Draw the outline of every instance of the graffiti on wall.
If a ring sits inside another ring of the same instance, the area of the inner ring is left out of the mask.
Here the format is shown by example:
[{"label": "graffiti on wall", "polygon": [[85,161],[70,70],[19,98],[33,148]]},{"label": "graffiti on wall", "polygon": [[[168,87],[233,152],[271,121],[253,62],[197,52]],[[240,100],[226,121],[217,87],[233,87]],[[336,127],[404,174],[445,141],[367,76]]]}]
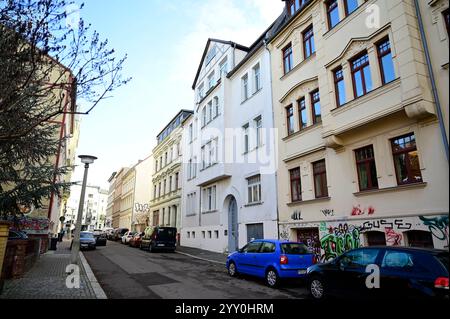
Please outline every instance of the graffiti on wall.
[{"label": "graffiti on wall", "polygon": [[296,221],[300,221],[303,220],[301,211],[296,211],[292,214],[291,218]]},{"label": "graffiti on wall", "polygon": [[367,212],[367,215],[373,215],[375,212],[375,208],[372,206],[367,207],[369,208],[363,208],[359,205],[355,206],[354,205],[351,212],[351,216],[358,216],[365,215]]},{"label": "graffiti on wall", "polygon": [[361,225],[360,230],[362,232],[374,230],[382,230],[387,228],[401,230],[410,230],[413,224],[405,222],[403,219],[396,219],[392,222],[390,222],[384,219],[379,220],[367,221]]},{"label": "graffiti on wall", "polygon": [[320,239],[321,247],[324,252],[321,258],[321,262],[325,262],[335,258],[340,255],[349,250],[361,247],[360,240],[360,231],[358,227],[345,223],[340,225],[337,227],[329,227],[328,234],[324,236]]},{"label": "graffiti on wall", "polygon": [[321,210],[322,214],[326,217],[332,217],[336,214],[334,214],[334,210],[332,209],[323,209],[325,210]]},{"label": "graffiti on wall", "polygon": [[144,204],[136,203],[135,206],[135,212],[145,213],[149,213],[150,211],[150,205],[148,204]]},{"label": "graffiti on wall", "polygon": [[450,216],[446,215],[445,216],[441,216],[430,218],[425,217],[423,216],[419,216],[419,218],[423,223],[427,227],[434,237],[435,237],[439,240],[446,241],[448,247],[449,238],[448,240],[449,224],[449,217]]},{"label": "graffiti on wall", "polygon": [[397,233],[393,228],[386,228],[385,230],[386,240],[386,244],[389,246],[400,246],[402,242],[403,236],[401,233]]}]

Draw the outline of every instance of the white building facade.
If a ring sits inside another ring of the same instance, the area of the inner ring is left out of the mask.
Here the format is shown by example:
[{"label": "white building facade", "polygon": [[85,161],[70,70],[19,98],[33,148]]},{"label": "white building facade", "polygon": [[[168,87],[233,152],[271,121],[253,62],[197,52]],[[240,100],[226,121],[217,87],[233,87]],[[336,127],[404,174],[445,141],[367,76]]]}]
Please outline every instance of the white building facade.
[{"label": "white building facade", "polygon": [[145,159],[141,161],[134,167],[135,171],[135,180],[132,222],[132,229],[139,231],[144,231],[146,226],[149,226],[150,214],[151,209],[150,208],[152,197],[152,171],[154,164],[153,156],[150,156]]},{"label": "white building facade", "polygon": [[183,217],[181,237],[181,245],[219,252],[234,251],[252,239],[271,238],[278,238],[277,218],[276,169],[274,146],[270,78],[270,58],[261,38],[249,48],[231,42],[209,39],[193,87],[196,97],[194,115],[183,123],[183,193],[182,197]]}]

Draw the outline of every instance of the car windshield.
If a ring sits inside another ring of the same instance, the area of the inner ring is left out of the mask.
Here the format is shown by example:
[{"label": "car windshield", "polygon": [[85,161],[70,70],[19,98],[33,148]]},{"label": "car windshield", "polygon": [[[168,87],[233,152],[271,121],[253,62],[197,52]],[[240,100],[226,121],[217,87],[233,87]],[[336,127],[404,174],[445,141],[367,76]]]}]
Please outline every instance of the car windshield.
[{"label": "car windshield", "polygon": [[299,243],[283,243],[285,244],[281,244],[281,246],[283,254],[294,255],[301,255],[310,253],[306,245]]},{"label": "car windshield", "polygon": [[94,238],[94,237],[92,233],[80,233],[80,238]]}]

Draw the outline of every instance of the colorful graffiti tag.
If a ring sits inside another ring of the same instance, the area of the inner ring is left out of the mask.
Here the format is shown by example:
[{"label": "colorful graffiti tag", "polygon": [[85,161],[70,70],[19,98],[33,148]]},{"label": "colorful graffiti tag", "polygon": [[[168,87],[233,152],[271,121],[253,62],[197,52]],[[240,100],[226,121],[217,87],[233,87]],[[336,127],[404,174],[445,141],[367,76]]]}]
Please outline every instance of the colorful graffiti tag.
[{"label": "colorful graffiti tag", "polygon": [[385,230],[386,240],[386,244],[389,246],[400,246],[402,242],[403,236],[402,234],[395,232],[395,230],[391,228],[386,228]]},{"label": "colorful graffiti tag", "polygon": [[339,224],[339,226],[334,228],[332,227],[329,228],[329,233],[321,238],[320,243],[324,253],[321,258],[321,262],[325,262],[335,258],[340,255],[349,250],[361,247],[360,238],[360,233],[359,228],[352,225],[344,224]]},{"label": "colorful graffiti tag", "polygon": [[422,221],[424,225],[428,227],[433,236],[437,238],[438,240],[447,241],[447,247],[449,241],[448,237],[449,225],[449,217],[450,216],[446,215],[445,216],[441,216],[437,217],[429,218],[423,216],[419,216],[419,219]]}]

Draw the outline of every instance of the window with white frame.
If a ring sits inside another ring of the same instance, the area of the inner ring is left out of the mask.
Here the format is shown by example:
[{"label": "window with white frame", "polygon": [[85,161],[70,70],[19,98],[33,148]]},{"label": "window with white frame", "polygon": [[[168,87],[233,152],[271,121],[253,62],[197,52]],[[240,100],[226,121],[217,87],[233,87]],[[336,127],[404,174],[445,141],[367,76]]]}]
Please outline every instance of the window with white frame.
[{"label": "window with white frame", "polygon": [[203,147],[202,145],[201,152],[201,165],[202,169],[205,169],[207,167],[206,164],[206,145],[204,145]]},{"label": "window with white frame", "polygon": [[197,211],[196,207],[196,201],[197,199],[196,192],[194,192],[187,195],[187,216],[196,215]]},{"label": "window with white frame", "polygon": [[260,65],[259,63],[254,67],[253,67],[254,85],[254,93],[258,92],[261,88],[261,78],[260,69]]},{"label": "window with white frame", "polygon": [[213,71],[208,77],[208,90],[212,88],[213,86],[214,88],[215,82],[215,74]]},{"label": "window with white frame", "polygon": [[214,97],[213,102],[213,118],[216,118],[219,114],[219,101],[218,97]]},{"label": "window with white frame", "polygon": [[207,123],[207,110],[206,105],[205,107],[203,107],[202,111],[201,124],[203,128]]},{"label": "window with white frame", "polygon": [[192,122],[189,126],[189,142],[192,142],[193,140],[193,126]]},{"label": "window with white frame", "polygon": [[218,154],[217,150],[218,146],[218,139],[217,138],[211,140],[204,145],[201,150],[202,162],[202,169],[205,169],[217,163],[218,161]]},{"label": "window with white frame", "polygon": [[261,201],[261,175],[257,175],[247,179],[248,185],[248,202],[249,204],[262,202]]},{"label": "window with white frame", "polygon": [[222,77],[227,75],[228,71],[228,62],[226,57],[220,64],[220,76]]},{"label": "window with white frame", "polygon": [[198,94],[199,100],[203,99],[205,91],[204,93],[204,85],[203,83],[199,86],[198,90]]},{"label": "window with white frame", "polygon": [[204,188],[203,191],[203,212],[207,212],[216,210],[216,186],[209,186],[211,187]]},{"label": "window with white frame", "polygon": [[249,151],[249,124],[245,124],[243,127],[243,151],[244,153],[248,153]]},{"label": "window with white frame", "polygon": [[194,157],[192,163],[192,178],[196,178],[197,172],[197,157]]},{"label": "window with white frame", "polygon": [[207,123],[211,122],[213,118],[213,105],[212,101],[209,101],[207,105]]},{"label": "window with white frame", "polygon": [[256,133],[256,145],[257,147],[261,147],[263,144],[262,127],[262,118],[263,117],[259,116],[254,121]]},{"label": "window with white frame", "polygon": [[249,97],[249,89],[248,76],[246,73],[246,75],[242,77],[241,81],[242,89],[242,101],[246,101]]},{"label": "window with white frame", "polygon": [[192,179],[192,165],[193,167],[192,159],[190,159],[188,163],[188,180]]},{"label": "window with white frame", "polygon": [[169,186],[168,188],[169,194],[172,190],[173,177],[171,175],[169,178]]}]

